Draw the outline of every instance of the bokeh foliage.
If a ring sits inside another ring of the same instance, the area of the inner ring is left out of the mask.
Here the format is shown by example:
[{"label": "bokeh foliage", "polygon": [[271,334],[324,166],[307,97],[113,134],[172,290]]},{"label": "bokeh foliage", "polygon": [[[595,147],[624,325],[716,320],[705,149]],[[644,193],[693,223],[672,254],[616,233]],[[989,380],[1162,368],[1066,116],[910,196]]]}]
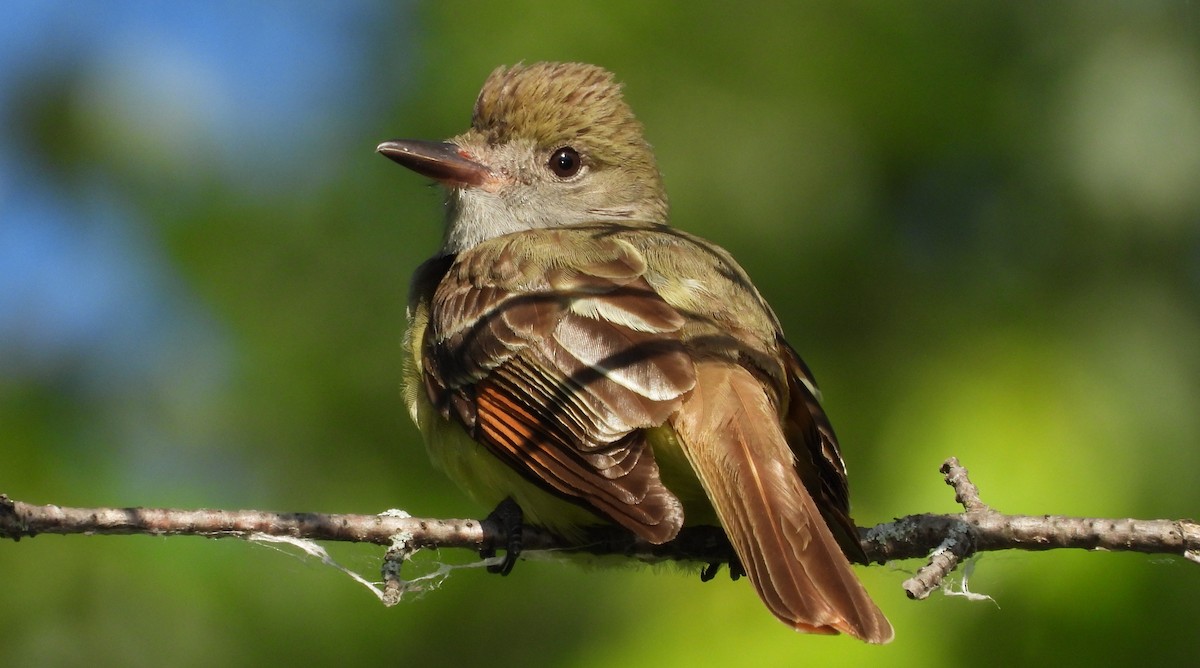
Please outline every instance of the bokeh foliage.
[{"label": "bokeh foliage", "polygon": [[[637,3],[433,2],[414,7],[359,3],[347,21],[355,73],[346,73],[349,117],[320,119],[273,152],[213,146],[173,134],[173,125],[133,124],[104,101],[86,57],[26,61],[4,132],[84,231],[116,220],[134,248],[128,280],[156,282],[162,304],[114,326],[111,340],[71,355],[37,357],[28,343],[0,343],[0,491],[30,502],[374,512],[395,506],[428,517],[483,514],[430,467],[399,401],[400,337],[408,276],[438,243],[438,192],[371,151],[383,138],[449,136],[464,129],[477,86],[496,64],[549,59],[594,61],[617,72],[659,153],[677,224],[727,246],[753,275],[819,379],[849,464],[856,517],[864,525],[909,513],[955,509],[936,467],[952,453],[970,467],[988,502],[1007,512],[1156,517],[1195,516],[1200,500],[1200,10],[1187,2],[1109,3]],[[914,563],[861,569],[867,585],[898,628],[895,644],[879,649],[844,639],[798,637],[770,619],[745,582],[709,582],[665,568],[594,569],[534,561],[504,580],[466,569],[421,599],[388,610],[333,569],[237,541],[49,536],[0,546],[0,665],[540,664],[545,665],[887,665],[1183,663],[1194,661],[1200,617],[1200,568],[1176,558],[1074,553],[988,555],[977,561],[969,584],[996,604],[941,596],[909,603],[898,587]],[[369,576],[379,550],[341,546],[334,554]],[[164,331],[165,351],[139,346],[142,327]],[[304,43],[284,42],[300,67],[312,64]],[[212,47],[237,53],[241,40]]]}]

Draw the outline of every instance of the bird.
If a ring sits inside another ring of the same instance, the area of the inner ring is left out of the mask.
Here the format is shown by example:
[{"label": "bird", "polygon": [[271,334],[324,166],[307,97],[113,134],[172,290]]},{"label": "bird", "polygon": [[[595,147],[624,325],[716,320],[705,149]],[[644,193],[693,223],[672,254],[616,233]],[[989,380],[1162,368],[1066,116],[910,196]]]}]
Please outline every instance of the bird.
[{"label": "bird", "polygon": [[[737,556],[731,572],[744,572],[771,613],[794,630],[818,634],[847,634],[873,644],[891,641],[894,629],[855,575],[850,560],[866,563],[850,511],[845,464],[811,372],[784,337],[779,319],[729,252],[670,224],[668,201],[655,155],[613,74],[600,66],[566,61],[500,66],[487,77],[473,107],[470,129],[445,141],[401,139],[379,143],[377,152],[444,187],[445,222],[441,247],[413,274],[409,298],[403,397],[434,464],[481,504],[566,537],[577,537],[590,526],[615,526],[655,545],[673,540],[686,525],[721,528]],[[512,540],[501,573],[511,569],[520,540]]]}]

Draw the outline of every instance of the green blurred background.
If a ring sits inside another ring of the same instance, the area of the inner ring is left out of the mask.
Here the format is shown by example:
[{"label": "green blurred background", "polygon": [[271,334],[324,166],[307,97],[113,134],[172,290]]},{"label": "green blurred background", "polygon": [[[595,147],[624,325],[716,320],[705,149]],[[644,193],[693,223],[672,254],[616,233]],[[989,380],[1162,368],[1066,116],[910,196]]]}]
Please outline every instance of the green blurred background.
[{"label": "green blurred background", "polygon": [[[482,516],[427,460],[398,397],[407,277],[439,243],[439,192],[372,151],[384,138],[444,138],[465,129],[476,90],[495,65],[547,59],[592,61],[616,71],[658,152],[678,225],[730,248],[752,275],[821,382],[850,467],[855,516],[864,526],[908,513],[956,510],[936,468],[950,454],[967,464],[989,503],[1007,512],[1179,518],[1197,515],[1200,499],[1200,6],[1193,2],[747,4],[600,2],[549,7],[536,2],[148,3],[11,2],[0,32],[0,492],[33,503],[377,512],[395,506],[420,516]],[[1058,552],[988,554],[977,561],[969,585],[995,603],[942,596],[910,603],[899,587],[917,562],[859,569],[869,589],[897,626],[897,641],[884,648],[793,634],[771,618],[745,582],[710,582],[668,567],[597,570],[532,560],[505,579],[459,570],[436,591],[389,610],[334,569],[261,544],[183,538],[46,536],[0,545],[0,666],[379,665],[734,665],[1189,664],[1200,647],[1200,568],[1179,558]],[[367,546],[333,546],[338,560],[374,579],[381,550]],[[471,561],[451,551],[430,558]]]}]

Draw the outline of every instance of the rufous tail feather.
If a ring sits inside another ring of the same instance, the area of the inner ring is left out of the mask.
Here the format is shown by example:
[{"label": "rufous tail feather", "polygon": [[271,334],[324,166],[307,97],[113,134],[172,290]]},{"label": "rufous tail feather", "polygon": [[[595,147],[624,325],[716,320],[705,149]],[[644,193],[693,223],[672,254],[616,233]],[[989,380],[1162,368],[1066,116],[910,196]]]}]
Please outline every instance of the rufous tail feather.
[{"label": "rufous tail feather", "polygon": [[696,387],[687,397],[673,424],[686,456],[700,479],[754,587],[771,612],[798,631],[822,634],[845,633],[871,643],[888,643],[894,636],[890,623],[866,593],[792,464],[792,453],[781,429],[779,416],[758,379],[742,367],[724,359],[698,363]]}]

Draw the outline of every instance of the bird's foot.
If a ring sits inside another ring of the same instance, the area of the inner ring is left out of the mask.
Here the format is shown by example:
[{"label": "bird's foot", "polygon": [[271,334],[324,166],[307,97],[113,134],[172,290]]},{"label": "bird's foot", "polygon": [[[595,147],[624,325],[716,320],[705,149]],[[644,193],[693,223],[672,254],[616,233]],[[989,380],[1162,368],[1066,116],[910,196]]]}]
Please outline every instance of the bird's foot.
[{"label": "bird's foot", "polygon": [[[701,569],[700,578],[702,582],[708,582],[715,578],[720,569],[722,562],[709,562]],[[734,581],[745,575],[745,571],[739,560],[732,558],[729,563],[730,579]]]},{"label": "bird's foot", "polygon": [[732,557],[729,563],[730,578],[732,581],[736,581],[747,574],[740,560],[735,557]]},{"label": "bird's foot", "polygon": [[483,521],[485,527],[490,525],[493,533],[499,540],[494,540],[486,547],[480,550],[480,556],[486,559],[496,556],[496,542],[502,542],[505,555],[501,563],[487,566],[487,570],[492,573],[497,573],[503,576],[511,572],[522,550],[523,530],[523,512],[517,503],[510,496],[500,503]]}]

